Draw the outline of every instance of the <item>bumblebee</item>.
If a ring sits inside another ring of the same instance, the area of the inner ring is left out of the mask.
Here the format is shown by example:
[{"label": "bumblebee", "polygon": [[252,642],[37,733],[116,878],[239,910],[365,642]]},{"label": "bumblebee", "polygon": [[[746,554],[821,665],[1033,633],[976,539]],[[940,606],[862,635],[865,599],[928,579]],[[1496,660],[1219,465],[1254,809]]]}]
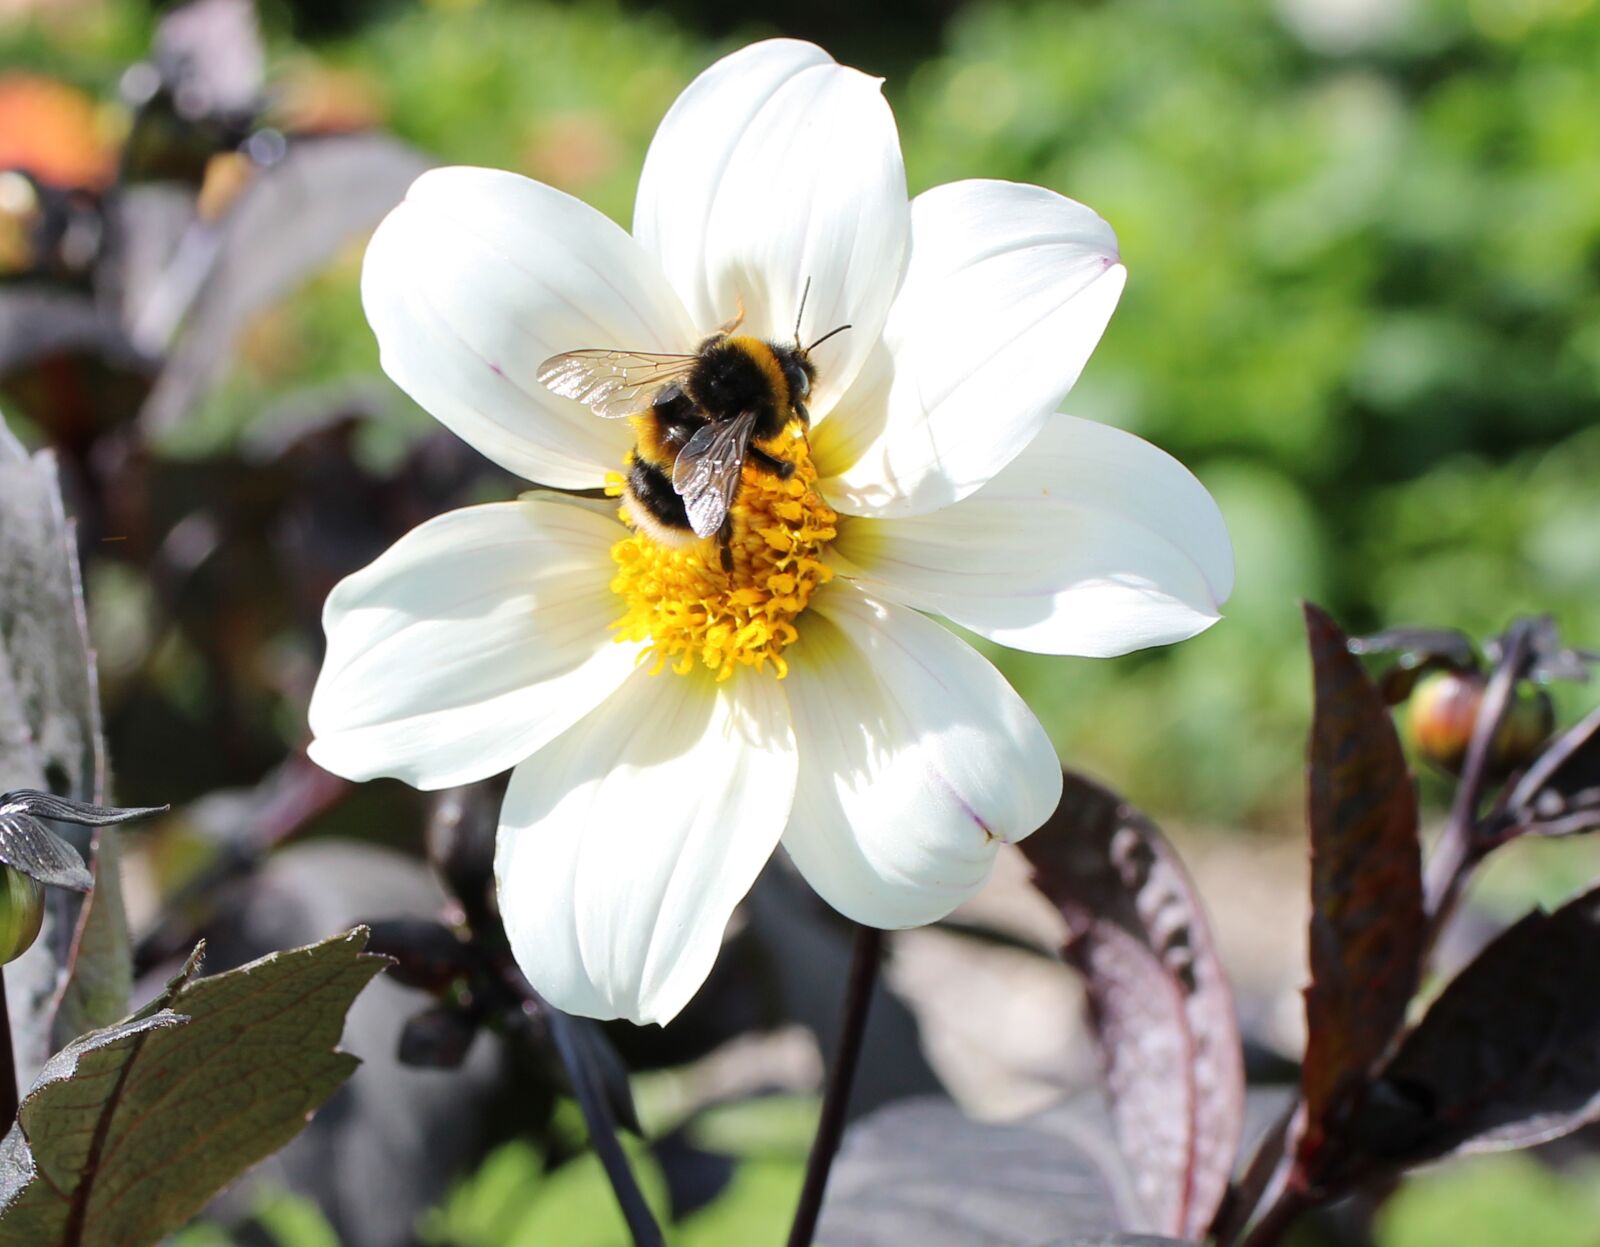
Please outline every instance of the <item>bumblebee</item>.
[{"label": "bumblebee", "polygon": [[637,527],[663,544],[678,545],[716,536],[724,570],[731,570],[731,506],[737,497],[745,463],[787,480],[795,466],[761,448],[796,419],[809,426],[806,402],[816,375],[809,353],[829,337],[851,327],[845,324],[802,348],[797,332],[793,345],[782,345],[736,333],[742,314],[702,342],[693,354],[660,354],[604,349],[577,350],[553,356],[539,365],[538,380],[555,394],[579,401],[604,418],[633,417],[638,436],[625,485],[625,501]]}]

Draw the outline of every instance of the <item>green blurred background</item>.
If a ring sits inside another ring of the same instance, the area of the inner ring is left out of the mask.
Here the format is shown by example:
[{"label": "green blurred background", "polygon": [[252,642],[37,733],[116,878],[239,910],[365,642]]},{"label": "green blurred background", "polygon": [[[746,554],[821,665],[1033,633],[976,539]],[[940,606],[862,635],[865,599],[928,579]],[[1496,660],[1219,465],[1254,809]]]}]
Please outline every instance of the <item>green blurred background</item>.
[{"label": "green blurred background", "polygon": [[[895,18],[862,16],[843,5],[773,6],[767,18],[711,0],[681,0],[667,9],[464,0],[368,2],[263,6],[280,108],[349,116],[386,126],[441,160],[515,168],[579,194],[626,224],[636,175],[655,123],[680,88],[715,56],[748,39],[778,32],[819,37],[840,57],[887,78],[914,192],[949,179],[980,175],[1038,182],[1090,203],[1116,226],[1131,275],[1125,298],[1068,409],[1138,431],[1186,461],[1218,497],[1237,543],[1239,584],[1222,626],[1174,651],[1109,663],[998,655],[1073,763],[1111,779],[1157,811],[1215,824],[1293,825],[1307,688],[1295,600],[1315,598],[1355,630],[1400,623],[1446,625],[1488,635],[1516,611],[1550,610],[1577,642],[1600,635],[1600,429],[1593,428],[1600,388],[1600,7],[1587,0],[1239,0],[924,4]],[[238,435],[270,396],[377,366],[356,293],[359,249],[250,328],[227,380],[174,454]],[[111,101],[121,69],[145,50],[153,17],[135,0],[65,0],[0,20],[3,63],[47,71]],[[427,427],[419,412],[396,410],[404,429]]]},{"label": "green blurred background", "polygon": [[[386,128],[441,161],[511,167],[574,192],[627,225],[638,169],[657,121],[680,89],[721,52],[776,32],[816,38],[843,60],[883,76],[901,129],[912,192],[973,175],[1038,182],[1091,204],[1117,228],[1131,276],[1122,305],[1067,409],[1139,432],[1184,460],[1218,497],[1237,545],[1238,588],[1219,627],[1168,651],[1102,663],[993,653],[1052,731],[1064,759],[1111,782],[1169,822],[1302,834],[1300,765],[1310,692],[1296,600],[1322,602],[1353,632],[1400,624],[1456,627],[1486,637],[1519,612],[1551,611],[1574,644],[1600,643],[1600,636],[1600,19],[1596,0],[1131,0],[1090,4],[933,0],[869,14],[844,0],[780,3],[757,13],[724,0],[677,0],[665,7],[499,0],[270,0],[262,5],[275,118],[289,131]],[[155,455],[204,467],[247,446],[279,399],[377,372],[377,350],[359,309],[360,244],[246,328],[221,383]],[[1480,1161],[1411,1183],[1378,1224],[1384,1243],[1593,1242],[1593,1187],[1514,1158]],[[127,65],[146,56],[156,17],[144,0],[0,0],[0,87],[22,72],[47,74],[81,91],[97,140],[114,150],[128,121],[117,94]],[[432,1240],[473,1245],[546,1241],[617,1242],[598,1172],[575,1164],[541,1178],[538,1157],[510,1144],[469,1180],[430,1225]],[[178,710],[200,679],[176,641],[117,640],[140,612],[129,572],[90,564],[90,586],[115,754],[133,786],[142,731],[118,727],[119,669],[149,668]],[[756,1121],[735,1190],[678,1241],[734,1247],[791,1195],[810,1122],[808,1103],[775,1129]],[[263,676],[274,702],[256,716],[276,742],[225,777],[243,783],[304,738],[303,704]],[[390,386],[387,418],[360,447],[379,473],[434,426]],[[288,1195],[263,1206],[261,1222],[290,1247],[333,1243],[314,1210]],[[236,636],[253,670],[306,645],[270,621]],[[196,792],[150,792],[149,800],[182,800],[220,781],[189,753]],[[4,394],[7,414],[28,425],[28,394]],[[1592,692],[1566,689],[1563,719],[1593,701]],[[194,1247],[229,1241],[203,1226],[184,1240]],[[1573,858],[1547,868],[1564,890]]]}]

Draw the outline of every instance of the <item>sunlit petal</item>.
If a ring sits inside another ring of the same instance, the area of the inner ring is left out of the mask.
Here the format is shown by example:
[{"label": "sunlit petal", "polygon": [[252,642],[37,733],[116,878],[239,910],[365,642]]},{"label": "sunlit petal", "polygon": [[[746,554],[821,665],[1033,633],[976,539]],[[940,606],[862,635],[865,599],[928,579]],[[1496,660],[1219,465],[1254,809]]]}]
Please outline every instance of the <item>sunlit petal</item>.
[{"label": "sunlit petal", "polygon": [[1032,713],[988,661],[952,633],[909,609],[873,600],[845,584],[820,597],[802,642],[792,652],[788,691],[801,758],[794,812],[783,842],[795,864],[821,896],[848,917],[879,927],[905,927],[937,920],[979,889],[988,878],[999,844],[1024,838],[1044,822],[1060,797],[1060,767],[1048,737]]},{"label": "sunlit petal", "polygon": [[964,181],[920,194],[912,205],[911,248],[905,281],[889,315],[881,345],[814,440],[824,491],[834,508],[856,515],[913,515],[947,505],[975,491],[1021,453],[1072,388],[1107,324],[1125,283],[1114,233],[1090,208],[1039,187],[993,181]]},{"label": "sunlit petal", "polygon": [[819,383],[811,404],[813,417],[824,416],[857,373],[878,337],[900,279],[909,222],[906,183],[895,123],[876,79],[839,64],[814,44],[770,39],[721,59],[692,82],[665,117],[648,153],[638,191],[633,230],[645,250],[656,257],[699,327],[707,332],[733,316],[741,301],[747,316],[742,331],[776,341],[792,341],[803,292],[810,283],[799,335],[805,343],[848,321],[854,327],[818,349]]},{"label": "sunlit petal", "polygon": [[310,705],[311,755],[324,768],[353,780],[393,775],[425,790],[473,781],[507,770],[578,720],[629,676],[638,648],[614,643],[606,628],[618,612],[608,584],[612,568],[608,548],[624,531],[615,520],[581,507],[553,501],[518,501],[451,511],[413,530],[370,565],[339,583],[323,609],[329,649]]},{"label": "sunlit petal", "polygon": [[843,522],[834,550],[846,574],[873,591],[936,613],[1007,646],[1044,653],[1107,656],[1186,639],[1214,624],[1233,584],[1233,551],[1221,513],[1205,487],[1174,458],[1132,434],[1096,422],[1056,415],[1026,452],[977,493],[953,506],[921,516]]},{"label": "sunlit petal", "polygon": [[714,963],[727,922],[779,840],[794,792],[797,754],[783,694],[777,681],[743,672],[720,684],[705,676],[652,675],[643,669],[583,721],[516,769],[502,811],[496,865],[502,916],[518,962],[538,991],[559,1008],[584,1016],[664,1023],[677,1014],[702,983]]},{"label": "sunlit petal", "polygon": [[588,205],[548,186],[505,171],[449,167],[425,174],[379,228],[367,250],[362,281],[363,305],[380,345],[383,368],[420,405],[489,458],[527,479],[562,488],[597,488],[620,463],[632,440],[626,423],[600,419],[582,405],[551,393],[535,378],[540,363],[557,352],[600,347],[662,352],[687,352],[696,340],[682,308],[654,263],[622,229]]}]

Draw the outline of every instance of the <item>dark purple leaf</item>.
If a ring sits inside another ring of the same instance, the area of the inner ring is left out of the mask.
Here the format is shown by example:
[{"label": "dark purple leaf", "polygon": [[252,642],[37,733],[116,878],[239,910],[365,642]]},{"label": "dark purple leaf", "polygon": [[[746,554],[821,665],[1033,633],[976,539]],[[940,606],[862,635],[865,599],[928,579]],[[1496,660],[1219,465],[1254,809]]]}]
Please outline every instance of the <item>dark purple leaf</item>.
[{"label": "dark purple leaf", "polygon": [[4,376],[46,357],[63,353],[93,355],[124,368],[141,368],[147,363],[137,354],[112,315],[86,294],[47,287],[12,286],[0,290],[0,376]]},{"label": "dark purple leaf", "polygon": [[94,272],[95,304],[112,312],[133,353],[147,362],[151,373],[166,351],[192,285],[185,286],[184,276],[204,273],[196,267],[197,252],[203,250],[193,189],[176,181],[126,184],[104,206],[106,238],[102,257]]},{"label": "dark purple leaf", "polygon": [[428,860],[449,892],[459,901],[475,931],[493,924],[494,849],[503,787],[494,781],[488,781],[444,791],[435,796],[424,833]]},{"label": "dark purple leaf", "polygon": [[409,1018],[402,1028],[397,1047],[398,1059],[405,1065],[422,1068],[457,1069],[466,1058],[478,1030],[476,1020],[454,1007],[440,1004],[422,1011]]},{"label": "dark purple leaf", "polygon": [[1060,804],[1051,821],[1020,845],[1033,867],[1033,883],[1060,909],[1070,929],[1063,955],[1084,974],[1120,1141],[1136,1176],[1136,1188],[1157,1227],[1172,1233],[1200,1237],[1216,1211],[1234,1167],[1243,1120],[1244,1082],[1242,1054],[1231,992],[1197,896],[1172,848],[1148,818],[1101,787],[1068,771]]},{"label": "dark purple leaf", "polygon": [[[1528,678],[1544,683],[1556,680],[1586,682],[1589,678],[1591,664],[1597,661],[1597,655],[1567,646],[1562,642],[1553,617],[1547,615],[1518,621],[1512,626],[1525,628],[1529,639],[1530,657],[1523,674]],[[1491,660],[1498,661],[1506,645],[1507,637],[1496,638],[1485,646]]]},{"label": "dark purple leaf", "polygon": [[191,120],[221,116],[232,117],[251,114],[258,105],[265,75],[265,56],[253,0],[193,0],[170,11],[158,25],[153,50],[156,68],[180,115]]},{"label": "dark purple leaf", "polygon": [[22,788],[54,791],[89,800],[98,795],[103,774],[98,701],[78,578],[74,536],[61,499],[54,457],[45,451],[31,457],[0,420],[0,789]]},{"label": "dark purple leaf", "polygon": [[1182,1247],[1184,1240],[1138,1234],[1114,1234],[1079,1236],[1054,1240],[1044,1247]]},{"label": "dark purple leaf", "polygon": [[1425,929],[1414,784],[1384,700],[1349,648],[1347,638],[1325,613],[1308,603],[1304,608],[1313,666],[1315,701],[1308,770],[1311,861],[1310,983],[1305,992],[1308,1038],[1301,1076],[1307,1117],[1297,1154],[1312,1173],[1327,1138],[1343,1130],[1369,1076],[1398,1033],[1418,982]]},{"label": "dark purple leaf", "polygon": [[1098,1242],[1140,1225],[1142,1211],[1109,1123],[1098,1105],[1076,1100],[1013,1123],[971,1121],[947,1100],[921,1099],[901,1102],[865,1117],[848,1130],[831,1176],[816,1241],[834,1247],[1035,1247],[1040,1244]]},{"label": "dark purple leaf", "polygon": [[1442,659],[1457,667],[1464,669],[1475,666],[1477,661],[1475,648],[1466,634],[1454,629],[1393,628],[1363,637],[1351,638],[1348,642],[1350,652],[1361,655],[1380,654],[1394,654],[1411,665],[1432,658]]},{"label": "dark purple leaf", "polygon": [[1359,655],[1393,655],[1395,662],[1382,674],[1380,686],[1386,701],[1392,705],[1403,702],[1423,675],[1436,670],[1475,670],[1478,665],[1477,653],[1471,641],[1463,632],[1445,629],[1394,628],[1364,637],[1351,638],[1348,643],[1350,652]]},{"label": "dark purple leaf", "polygon": [[1411,1165],[1454,1151],[1527,1147],[1556,1138],[1600,1117],[1600,888],[1595,888],[1552,913],[1536,910],[1499,936],[1449,984],[1383,1071],[1379,1095],[1357,1123],[1366,1151],[1396,1165]]},{"label": "dark purple leaf", "polygon": [[[173,266],[169,286],[152,292],[150,299],[188,308],[172,350],[140,418],[154,431],[178,424],[225,368],[234,340],[250,318],[332,259],[352,237],[372,228],[402,197],[408,185],[428,166],[423,157],[394,139],[374,134],[353,134],[296,142],[278,163],[260,170],[218,226],[205,228],[204,245],[185,243],[188,253],[202,257],[200,277]],[[193,290],[193,301],[180,300],[181,292]]]},{"label": "dark purple leaf", "polygon": [[1596,711],[1555,740],[1517,781],[1505,803],[1504,819],[1509,833],[1522,832],[1544,835],[1572,834],[1600,829],[1600,709]]},{"label": "dark purple leaf", "polygon": [[[48,790],[90,802],[101,795],[104,773],[99,704],[78,575],[73,531],[62,502],[54,459],[48,452],[30,456],[0,420],[0,789]],[[19,1080],[31,1081],[53,1050],[50,1022],[68,973],[81,900],[75,893],[56,888],[46,891],[43,929],[34,946],[7,967],[5,979]],[[79,853],[88,846],[86,836],[72,847]]]},{"label": "dark purple leaf", "polygon": [[[205,842],[212,856],[167,897],[162,913],[142,933],[135,950],[135,965],[141,973],[177,955],[192,944],[200,930],[210,929],[218,909],[234,903],[228,887],[237,879],[250,875],[270,853],[299,836],[342,799],[351,786],[295,753],[249,788],[212,790],[183,809],[179,818],[184,828]],[[359,913],[341,925],[350,927]]]},{"label": "dark purple leaf", "polygon": [[370,922],[369,951],[394,959],[389,971],[390,976],[404,985],[435,994],[442,994],[455,982],[472,976],[482,965],[481,955],[449,927],[430,919],[409,917]]}]

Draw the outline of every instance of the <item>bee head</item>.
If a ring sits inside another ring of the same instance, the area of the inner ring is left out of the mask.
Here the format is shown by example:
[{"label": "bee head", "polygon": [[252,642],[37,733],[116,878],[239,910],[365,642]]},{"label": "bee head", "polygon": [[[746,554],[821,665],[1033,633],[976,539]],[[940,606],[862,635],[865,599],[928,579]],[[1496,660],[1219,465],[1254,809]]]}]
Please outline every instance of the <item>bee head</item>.
[{"label": "bee head", "polygon": [[815,368],[804,350],[797,348],[785,348],[776,351],[793,402],[802,402],[808,398],[812,382],[815,376]]}]

